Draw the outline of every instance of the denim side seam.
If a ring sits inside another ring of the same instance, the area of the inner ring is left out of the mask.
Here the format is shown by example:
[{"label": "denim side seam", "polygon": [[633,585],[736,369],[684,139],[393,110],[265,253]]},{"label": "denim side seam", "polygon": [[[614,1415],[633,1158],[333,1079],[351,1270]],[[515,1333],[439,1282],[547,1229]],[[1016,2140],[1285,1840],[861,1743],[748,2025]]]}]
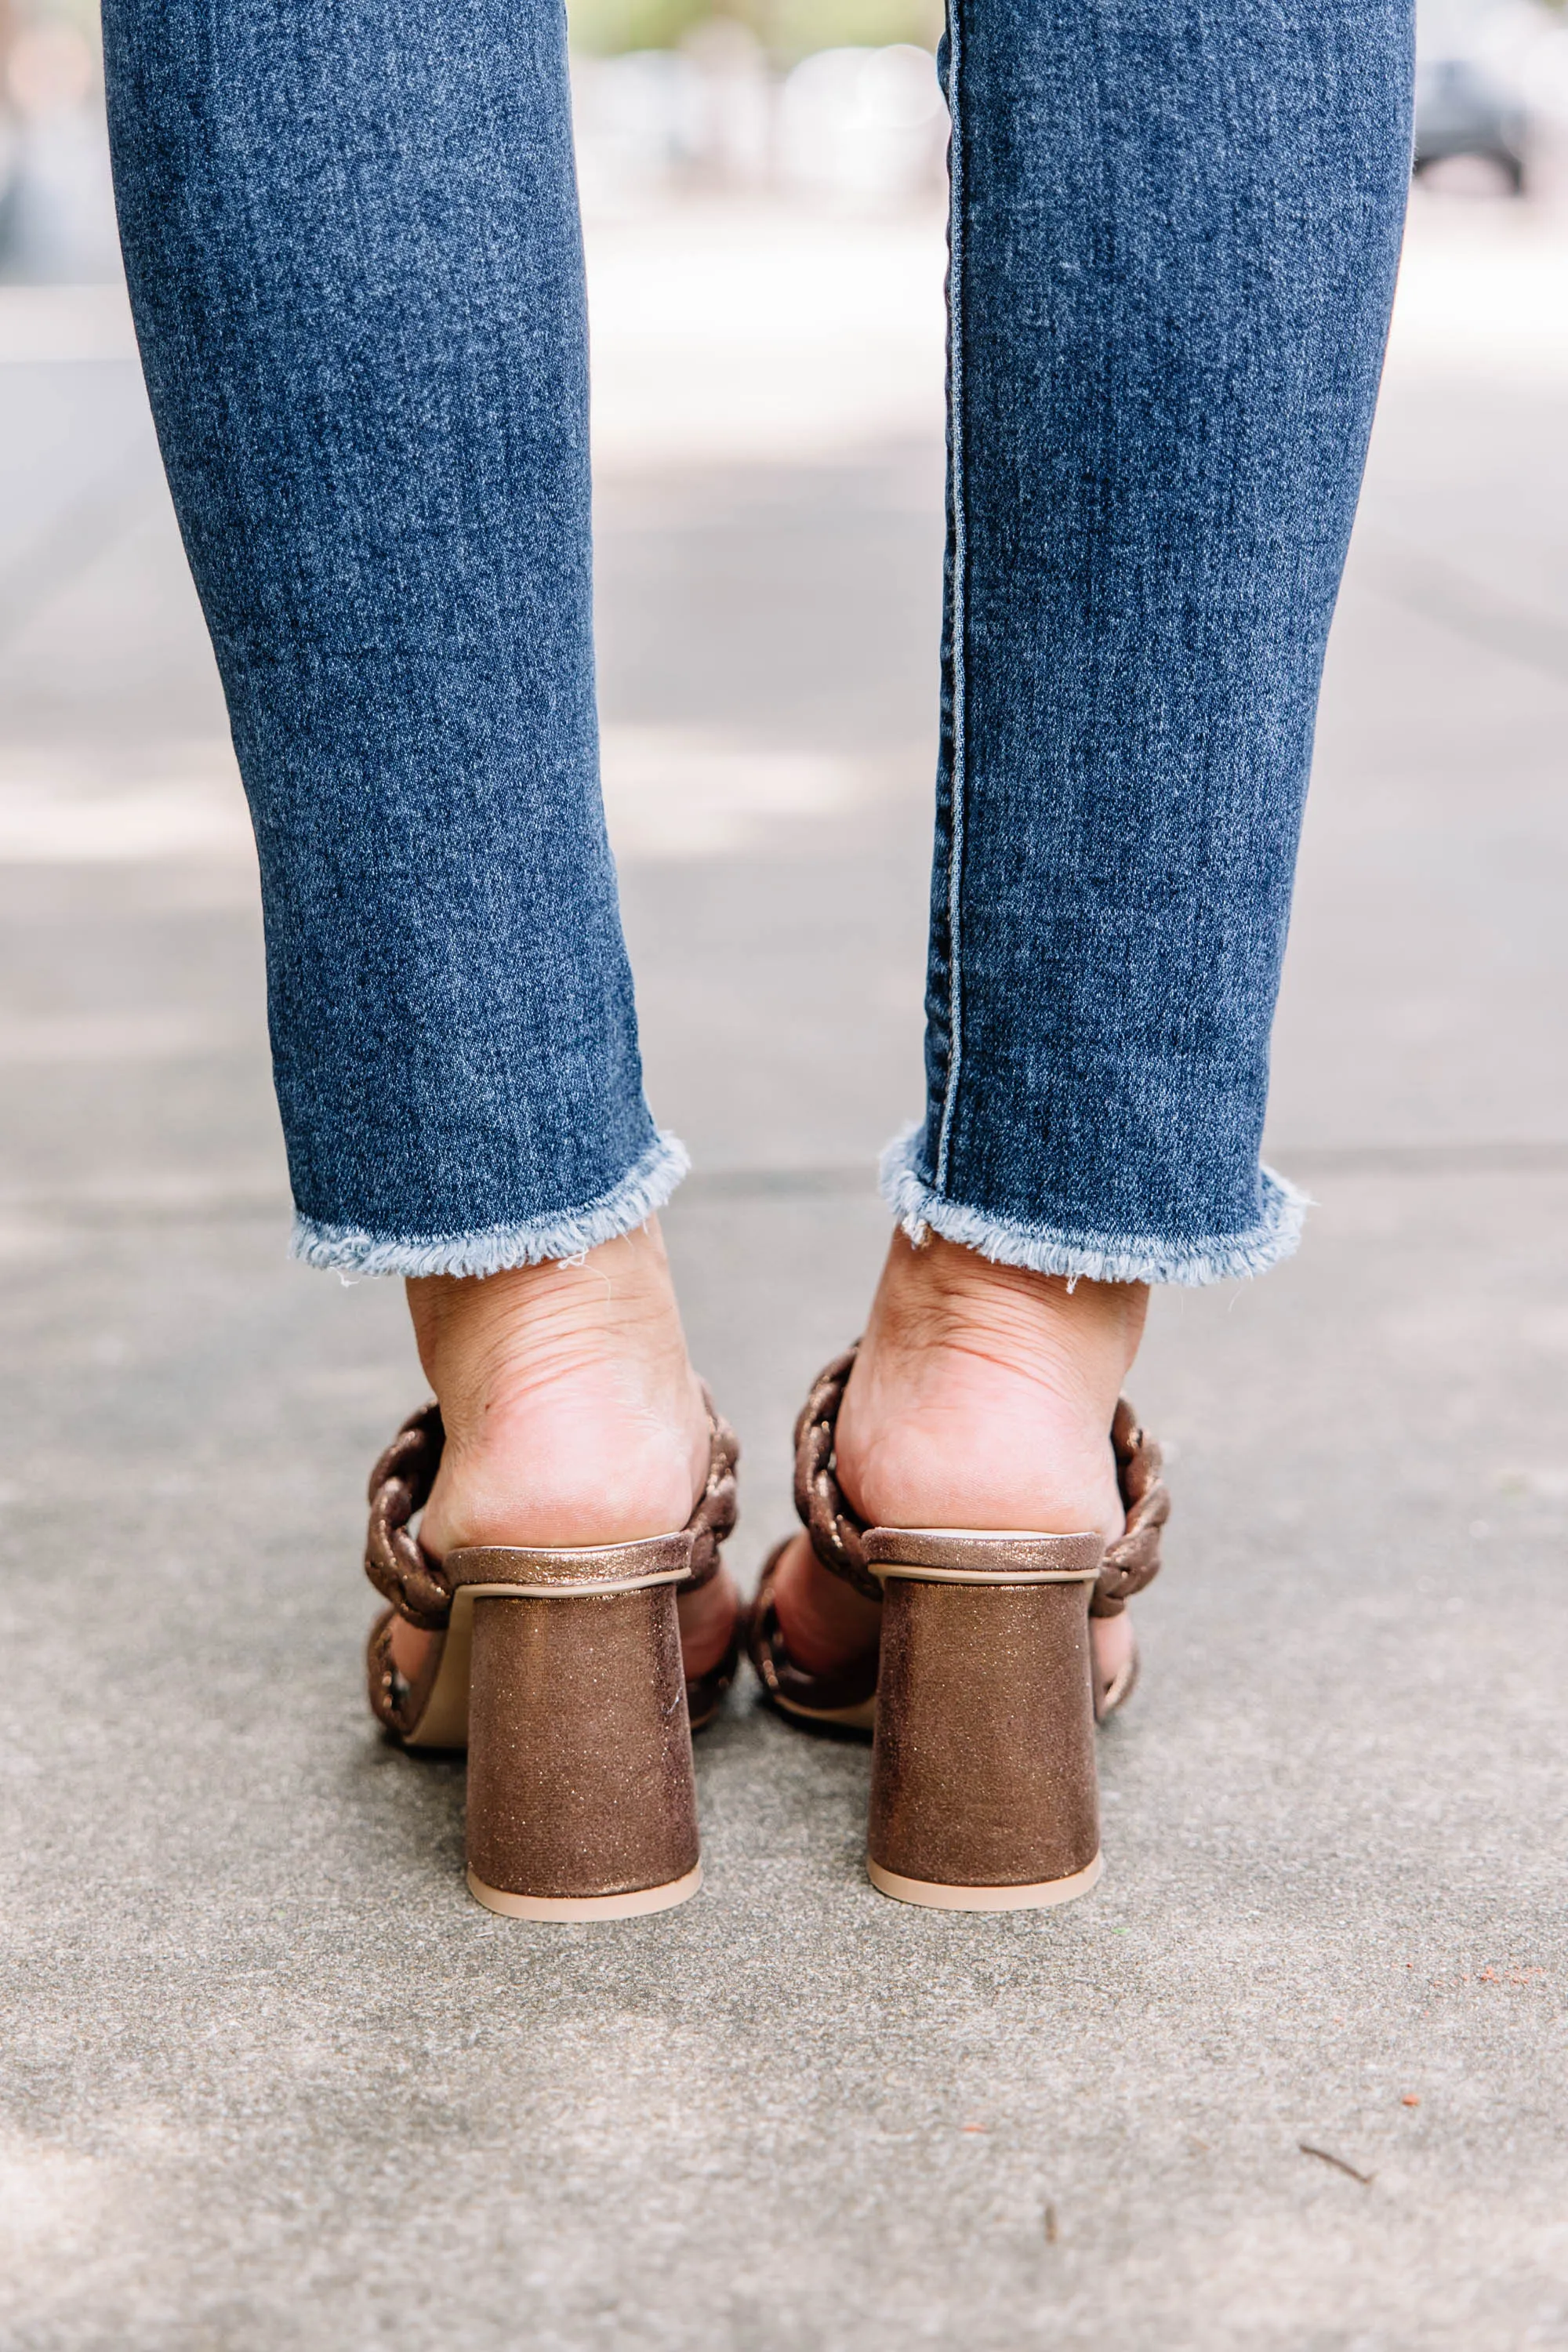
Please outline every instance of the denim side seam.
[{"label": "denim side seam", "polygon": [[946,1050],[942,1104],[937,1142],[936,1181],[944,1182],[963,1058],[962,892],[967,790],[967,730],[965,662],[967,543],[965,505],[963,298],[964,289],[964,164],[962,125],[963,43],[959,0],[946,0],[946,97],[950,112],[947,318],[948,499],[952,537],[949,629],[951,671],[947,772],[948,815]]},{"label": "denim side seam", "polygon": [[1009,1220],[951,1200],[921,1175],[917,1165],[922,1126],[917,1122],[889,1143],[880,1160],[880,1190],[904,1231],[918,1245],[931,1231],[995,1263],[1078,1279],[1195,1286],[1262,1274],[1295,1252],[1310,1197],[1265,1164],[1261,1169],[1262,1215],[1255,1225],[1238,1234],[1203,1237],[1154,1236],[1078,1232]]},{"label": "denim side seam", "polygon": [[664,1206],[690,1168],[689,1154],[675,1135],[660,1130],[650,1147],[613,1190],[582,1205],[552,1212],[536,1220],[453,1234],[391,1237],[296,1215],[289,1255],[314,1267],[359,1275],[416,1277],[437,1275],[483,1276],[511,1268],[571,1258],[636,1229]]}]

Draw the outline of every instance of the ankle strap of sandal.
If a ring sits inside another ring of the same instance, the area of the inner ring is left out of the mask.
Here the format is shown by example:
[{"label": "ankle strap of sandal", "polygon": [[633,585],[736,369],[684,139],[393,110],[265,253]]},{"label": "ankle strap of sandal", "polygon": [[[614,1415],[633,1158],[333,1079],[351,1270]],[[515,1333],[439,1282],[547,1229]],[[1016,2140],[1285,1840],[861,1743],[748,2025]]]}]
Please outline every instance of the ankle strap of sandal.
[{"label": "ankle strap of sandal", "polygon": [[[881,1600],[882,1587],[866,1557],[867,1523],[846,1499],[836,1475],[836,1426],[846,1387],[858,1352],[858,1341],[826,1367],[812,1387],[795,1426],[795,1507],[821,1564],[869,1599]],[[1125,1531],[1105,1552],[1094,1587],[1089,1613],[1101,1618],[1120,1614],[1129,1599],[1151,1583],[1160,1570],[1160,1530],[1170,1514],[1170,1496],[1161,1476],[1162,1457],[1157,1442],[1143,1432],[1128,1400],[1118,1402],[1110,1434],[1117,1465],[1119,1487],[1127,1515]]]},{"label": "ankle strap of sandal", "polygon": [[797,1514],[810,1536],[814,1551],[821,1564],[868,1599],[880,1601],[883,1589],[867,1563],[864,1542],[867,1524],[845,1498],[836,1475],[836,1426],[845,1391],[861,1343],[858,1341],[826,1365],[811,1388],[795,1426],[795,1501]]},{"label": "ankle strap of sandal", "polygon": [[1106,1550],[1090,1603],[1090,1616],[1104,1618],[1121,1614],[1128,1600],[1152,1583],[1161,1569],[1161,1530],[1170,1515],[1171,1496],[1162,1476],[1163,1455],[1158,1442],[1141,1428],[1131,1402],[1124,1397],[1119,1400],[1111,1429],[1120,1491],[1127,1516],[1123,1534]]},{"label": "ankle strap of sandal", "polygon": [[[444,1450],[445,1432],[439,1405],[431,1401],[408,1418],[376,1463],[369,1481],[370,1511],[364,1561],[366,1577],[400,1616],[422,1631],[437,1632],[447,1627],[452,1601],[452,1585],[442,1565],[426,1553],[408,1524],[429,1498]],[[710,1423],[710,1456],[707,1480],[684,1531],[691,1538],[689,1572],[681,1581],[688,1591],[708,1581],[720,1567],[720,1548],[736,1523],[738,1441],[719,1412],[704,1382],[702,1391]]]}]

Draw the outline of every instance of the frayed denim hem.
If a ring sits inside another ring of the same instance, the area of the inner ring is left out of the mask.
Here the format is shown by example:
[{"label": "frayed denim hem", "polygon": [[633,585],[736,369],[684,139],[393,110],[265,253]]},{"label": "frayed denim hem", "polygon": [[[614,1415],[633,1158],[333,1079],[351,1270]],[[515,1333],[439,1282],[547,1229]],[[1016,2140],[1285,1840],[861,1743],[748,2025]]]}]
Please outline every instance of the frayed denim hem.
[{"label": "frayed denim hem", "polygon": [[906,1233],[917,1243],[930,1231],[997,1263],[1086,1280],[1196,1286],[1261,1274],[1292,1254],[1298,1244],[1310,1197],[1266,1166],[1261,1171],[1264,1213],[1258,1223],[1239,1234],[1190,1239],[1077,1233],[999,1219],[944,1197],[918,1174],[913,1161],[921,1129],[917,1125],[896,1139],[882,1155],[880,1190]]},{"label": "frayed denim hem", "polygon": [[655,1142],[616,1187],[595,1200],[529,1223],[500,1225],[449,1235],[389,1237],[297,1215],[289,1255],[318,1268],[367,1276],[424,1276],[439,1274],[481,1277],[510,1268],[573,1257],[637,1228],[665,1205],[690,1166],[686,1150],[674,1136],[661,1131]]}]

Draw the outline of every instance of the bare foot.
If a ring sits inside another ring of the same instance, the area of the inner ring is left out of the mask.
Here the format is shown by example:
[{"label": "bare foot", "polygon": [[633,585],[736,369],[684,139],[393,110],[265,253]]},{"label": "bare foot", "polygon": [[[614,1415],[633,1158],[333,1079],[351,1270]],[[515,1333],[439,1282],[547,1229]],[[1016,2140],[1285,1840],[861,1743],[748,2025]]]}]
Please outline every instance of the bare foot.
[{"label": "bare foot", "polygon": [[[1147,1286],[1067,1281],[995,1265],[934,1236],[917,1250],[900,1230],[894,1234],[861,1349],[844,1397],[837,1430],[837,1475],[847,1499],[867,1520],[879,1525],[1099,1533],[1112,1541],[1125,1526],[1109,1433],[1116,1402],[1142,1336]],[[774,1591],[780,1627],[790,1654],[806,1670],[825,1674],[868,1652],[877,1642],[880,1608],[822,1568],[803,1534],[782,1559]],[[1100,1675],[1112,1679],[1131,1655],[1131,1626],[1127,1612],[1091,1624]]]},{"label": "bare foot", "polygon": [[[688,1353],[661,1237],[655,1223],[574,1260],[510,1270],[480,1279],[433,1276],[406,1284],[420,1360],[441,1407],[447,1444],[418,1532],[433,1559],[468,1545],[582,1545],[630,1541],[683,1527],[706,1480],[709,1460],[708,1418]],[[734,1586],[725,1571],[678,1602],[687,1675],[707,1672],[722,1658],[737,1611]],[[396,1620],[392,1652],[399,1672],[412,1679],[432,1638]]]}]

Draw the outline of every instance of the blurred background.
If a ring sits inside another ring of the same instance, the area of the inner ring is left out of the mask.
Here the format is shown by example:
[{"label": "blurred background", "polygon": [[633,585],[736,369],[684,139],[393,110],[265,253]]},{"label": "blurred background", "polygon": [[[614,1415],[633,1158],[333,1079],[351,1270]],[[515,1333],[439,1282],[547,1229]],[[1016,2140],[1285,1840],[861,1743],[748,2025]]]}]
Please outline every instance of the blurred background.
[{"label": "blurred background", "polygon": [[[858,1905],[863,1759],[736,1717],[703,1746],[710,1906],[683,1931],[670,2041],[632,1944],[541,1949],[457,1932],[459,1771],[403,1774],[372,1738],[359,1697],[361,1477],[422,1387],[395,1284],[340,1286],[284,1261],[289,1201],[268,1072],[254,856],[216,674],[159,467],[117,267],[94,23],[87,0],[0,0],[0,1349],[10,1370],[0,1484],[0,1625],[20,1727],[0,1754],[26,1801],[0,1811],[5,1959],[33,1997],[0,2088],[12,2335],[42,2345],[409,2343],[384,2242],[416,2176],[441,2342],[513,2345],[512,2307],[489,2282],[526,2273],[538,2341],[644,2344],[647,2310],[690,2315],[690,2343],[1032,2343],[1048,2303],[1068,2344],[1363,2343],[1475,2347],[1563,2342],[1563,2149],[1549,2043],[1562,1986],[1562,1570],[1568,1511],[1568,16],[1534,0],[1423,4],[1416,177],[1384,396],[1330,660],[1277,1046],[1268,1154],[1318,1199],[1301,1256],[1264,1283],[1158,1299],[1135,1393],[1179,1458],[1171,1572],[1140,1609],[1148,1670],[1136,1715],[1105,1744],[1110,1892],[1033,1940],[921,1937]],[[746,1444],[742,1573],[789,1522],[787,1432],[810,1375],[855,1329],[887,1237],[874,1156],[918,1107],[942,541],[943,125],[930,0],[580,0],[571,21],[592,314],[603,760],[655,1107],[697,1161],[666,1219],[696,1355]],[[400,2032],[415,1983],[452,2024],[451,2096],[415,2094]],[[973,2131],[959,2162],[910,2120],[910,2087]],[[1324,2137],[1381,2182],[1374,2195],[1300,2158]],[[1505,2023],[1465,2005],[1516,1954]],[[737,2281],[790,2326],[722,2320]]]},{"label": "blurred background", "polygon": [[[569,10],[580,168],[585,208],[595,214],[680,194],[773,194],[858,211],[891,212],[939,194],[944,172],[945,117],[932,62],[942,19],[938,0],[574,0]],[[92,283],[112,278],[116,268],[93,0],[0,0],[0,279],[15,283]],[[1554,0],[1421,0],[1416,175],[1424,188],[1476,198],[1543,196],[1558,184],[1568,126],[1568,20]]]}]

